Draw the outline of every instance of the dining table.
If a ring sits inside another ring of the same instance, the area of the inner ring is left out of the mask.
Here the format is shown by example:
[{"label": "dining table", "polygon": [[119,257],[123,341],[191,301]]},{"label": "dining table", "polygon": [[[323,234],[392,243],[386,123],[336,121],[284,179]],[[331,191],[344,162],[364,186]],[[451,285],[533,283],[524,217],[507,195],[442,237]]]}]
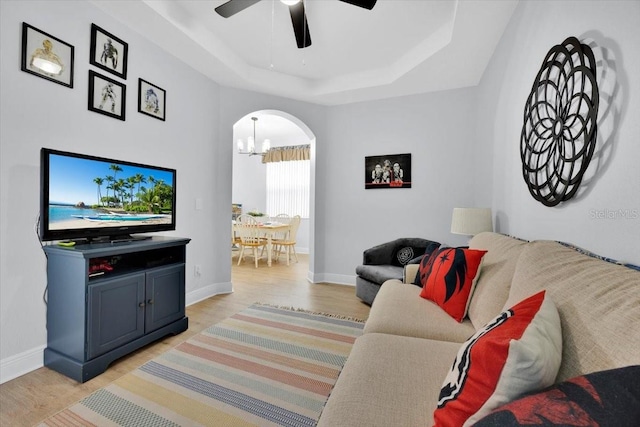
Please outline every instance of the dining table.
[{"label": "dining table", "polygon": [[[290,228],[290,224],[279,222],[273,221],[271,222],[258,223],[259,230],[264,236],[267,240],[267,265],[270,266],[272,265],[273,242],[274,235],[279,234],[288,235]],[[235,221],[232,222],[235,233],[235,226],[236,224]]]}]

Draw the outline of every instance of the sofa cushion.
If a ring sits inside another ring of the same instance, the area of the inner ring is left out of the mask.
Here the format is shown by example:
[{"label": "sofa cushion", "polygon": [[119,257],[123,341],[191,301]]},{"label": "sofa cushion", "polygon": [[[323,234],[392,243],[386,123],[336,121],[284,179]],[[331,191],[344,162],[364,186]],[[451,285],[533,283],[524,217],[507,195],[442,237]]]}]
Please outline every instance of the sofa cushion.
[{"label": "sofa cushion", "polygon": [[637,427],[640,422],[640,365],[597,372],[574,378],[552,386],[538,393],[528,395],[500,407],[476,423],[475,427],[534,426],[584,426]]},{"label": "sofa cushion", "polygon": [[507,305],[541,289],[547,289],[559,311],[563,333],[563,359],[557,381],[562,381],[585,373],[640,364],[640,282],[640,272],[629,268],[585,255],[552,241],[535,241],[526,245],[518,260]]},{"label": "sofa cushion", "polygon": [[470,296],[475,285],[475,281],[482,259],[486,252],[485,250],[480,250],[456,248],[442,248],[432,254],[427,262],[420,265],[420,279],[423,286],[420,297],[433,301],[441,307],[458,322],[462,321],[466,315]]},{"label": "sofa cushion", "polygon": [[459,350],[450,371],[444,381],[434,415],[436,426],[454,426],[471,425],[496,408],[518,397],[524,393],[543,388],[552,384],[560,367],[562,348],[562,338],[558,313],[555,306],[544,290],[517,304],[491,321],[467,341]]},{"label": "sofa cushion", "polygon": [[366,334],[357,339],[343,369],[320,417],[318,426],[323,427],[347,426],[351,427],[394,426],[432,426],[432,415],[437,400],[439,387],[451,364],[451,360],[455,357],[459,344],[383,334]]},{"label": "sofa cushion", "polygon": [[516,264],[521,251],[528,242],[513,237],[491,232],[484,232],[473,237],[468,244],[471,249],[483,249],[488,251],[483,258],[482,267],[477,278],[477,282],[469,304],[468,315],[476,330],[482,327],[502,311],[507,300]]},{"label": "sofa cushion", "polygon": [[419,297],[421,289],[413,285],[403,283],[397,280],[391,280],[383,284],[372,306],[363,333],[382,333],[455,342],[461,343],[474,334],[475,330],[468,318],[460,324],[434,303]]},{"label": "sofa cushion", "polygon": [[401,280],[403,277],[403,267],[401,267],[390,265],[360,265],[356,267],[357,275],[374,283],[381,284],[390,279],[397,279]]}]

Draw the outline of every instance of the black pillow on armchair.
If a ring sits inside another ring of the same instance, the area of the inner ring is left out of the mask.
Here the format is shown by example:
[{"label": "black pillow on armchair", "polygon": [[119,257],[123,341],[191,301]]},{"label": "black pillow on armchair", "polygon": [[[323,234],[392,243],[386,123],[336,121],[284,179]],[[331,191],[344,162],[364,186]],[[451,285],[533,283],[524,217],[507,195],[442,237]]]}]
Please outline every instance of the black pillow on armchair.
[{"label": "black pillow on armchair", "polygon": [[473,426],[480,427],[533,426],[566,426],[635,427],[640,426],[640,365],[597,372],[573,378],[545,389],[538,393],[526,395],[497,409],[479,421]]},{"label": "black pillow on armchair", "polygon": [[395,250],[391,261],[391,265],[399,266],[402,267],[408,264],[415,264],[420,263],[420,261],[425,254],[429,255],[441,245],[437,242],[429,241],[426,247],[422,246],[419,247],[398,245]]}]

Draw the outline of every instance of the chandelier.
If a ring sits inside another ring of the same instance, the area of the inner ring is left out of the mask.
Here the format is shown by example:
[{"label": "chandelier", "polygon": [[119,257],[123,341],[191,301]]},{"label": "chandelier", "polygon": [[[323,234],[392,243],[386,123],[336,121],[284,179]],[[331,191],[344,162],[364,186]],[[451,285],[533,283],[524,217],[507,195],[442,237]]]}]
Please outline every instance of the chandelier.
[{"label": "chandelier", "polygon": [[253,122],[253,135],[247,138],[246,147],[243,139],[237,139],[237,149],[239,154],[248,154],[249,156],[256,155],[264,155],[270,148],[270,143],[271,143],[269,139],[264,139],[261,145],[260,151],[256,151],[256,121],[259,119],[256,117],[250,117]]}]

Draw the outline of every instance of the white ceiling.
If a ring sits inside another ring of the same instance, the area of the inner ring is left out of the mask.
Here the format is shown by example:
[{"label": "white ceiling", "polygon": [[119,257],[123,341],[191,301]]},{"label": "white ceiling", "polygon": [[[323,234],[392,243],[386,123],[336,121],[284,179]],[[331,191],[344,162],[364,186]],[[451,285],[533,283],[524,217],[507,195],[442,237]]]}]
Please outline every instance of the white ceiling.
[{"label": "white ceiling", "polygon": [[94,4],[222,85],[261,92],[324,105],[333,105],[472,86],[477,85],[519,0],[379,0],[371,11],[336,0],[304,0],[312,44],[306,49],[297,49],[287,7],[278,0],[264,0],[225,20],[213,10],[227,0],[93,0]]}]

